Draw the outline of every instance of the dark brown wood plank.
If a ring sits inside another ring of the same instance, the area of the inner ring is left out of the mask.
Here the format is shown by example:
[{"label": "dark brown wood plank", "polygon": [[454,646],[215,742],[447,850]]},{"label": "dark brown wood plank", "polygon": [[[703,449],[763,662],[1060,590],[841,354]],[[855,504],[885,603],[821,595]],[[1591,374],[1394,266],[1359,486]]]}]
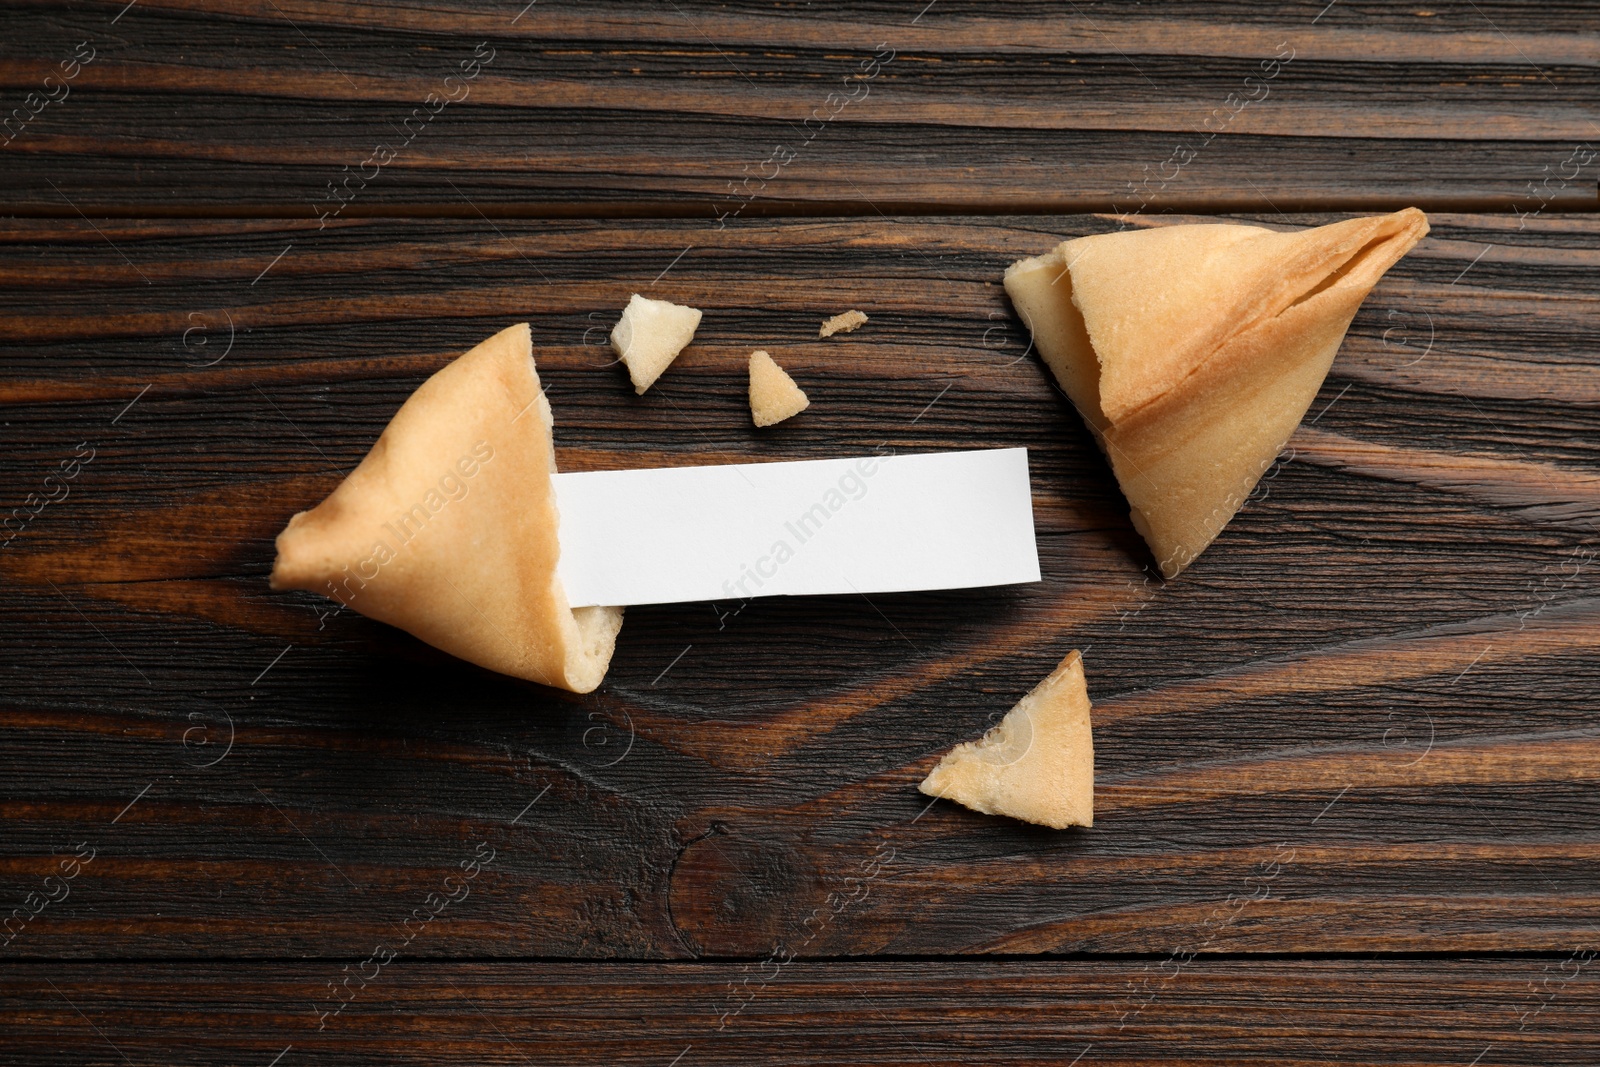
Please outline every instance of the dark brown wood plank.
[{"label": "dark brown wood plank", "polygon": [[739,218],[770,211],[1023,210],[1227,210],[1230,205],[1351,208],[1416,203],[1434,209],[1520,205],[1523,210],[1596,207],[1597,10],[1583,1],[1451,5],[1303,0],[1270,9],[1230,1],[1146,9],[1096,3],[864,2],[818,10],[753,2],[471,4],[379,5],[342,0],[148,0],[65,4],[8,3],[0,23],[0,181],[8,210],[30,213],[248,211],[312,217],[380,212],[682,213]]},{"label": "dark brown wood plank", "polygon": [[[18,1061],[37,1065],[198,1064],[607,1064],[914,1064],[918,1063],[1194,1065],[1363,1063],[1450,1067],[1591,1062],[1600,1051],[1600,1008],[1591,953],[1534,959],[1259,961],[1200,960],[824,962],[748,964],[429,964],[398,958],[383,966],[337,961],[224,965],[211,963],[17,966],[0,975],[0,1035]],[[326,987],[352,976],[342,1012]]]},{"label": "dark brown wood plank", "polygon": [[[1600,220],[1452,215],[1372,293],[1291,453],[1208,553],[1176,582],[1153,580],[1114,483],[1005,305],[998,278],[1011,260],[1114,219],[769,220],[719,231],[703,222],[12,222],[0,228],[0,482],[7,514],[78,452],[94,459],[0,551],[0,916],[61,893],[45,880],[80,845],[94,853],[61,898],[9,933],[8,957],[313,954],[362,958],[494,850],[465,895],[406,954],[649,958],[873,953],[1563,951],[1594,942],[1600,572],[1593,524],[1600,509],[1600,399],[1593,346]],[[607,685],[584,699],[499,679],[351,614],[265,587],[273,535],[362,456],[405,395],[452,356],[508,322],[531,320],[552,397],[560,462],[571,469],[1026,444],[1030,448],[1045,581],[1035,587],[879,597],[647,607],[630,612]],[[1093,831],[1052,832],[927,804],[915,782],[941,750],[979,734],[1070,648],[1084,648],[1096,708],[1100,816]],[[695,303],[707,312],[696,342],[647,397],[636,397],[600,342],[633,290]],[[743,361],[753,346],[773,351],[812,394],[814,408],[773,433],[749,427]],[[862,331],[822,343],[816,325],[849,306],[868,311]]]}]

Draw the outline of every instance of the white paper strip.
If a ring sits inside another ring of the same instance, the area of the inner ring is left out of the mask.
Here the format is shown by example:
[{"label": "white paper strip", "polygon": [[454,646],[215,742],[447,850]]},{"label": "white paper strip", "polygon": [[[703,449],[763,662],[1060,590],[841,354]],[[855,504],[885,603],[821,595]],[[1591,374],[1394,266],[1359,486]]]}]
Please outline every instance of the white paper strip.
[{"label": "white paper strip", "polygon": [[760,596],[865,593],[990,586],[1040,580],[1033,526],[1026,448],[932,454],[559,474],[553,476],[560,515],[560,577],[572,607],[740,599]]}]

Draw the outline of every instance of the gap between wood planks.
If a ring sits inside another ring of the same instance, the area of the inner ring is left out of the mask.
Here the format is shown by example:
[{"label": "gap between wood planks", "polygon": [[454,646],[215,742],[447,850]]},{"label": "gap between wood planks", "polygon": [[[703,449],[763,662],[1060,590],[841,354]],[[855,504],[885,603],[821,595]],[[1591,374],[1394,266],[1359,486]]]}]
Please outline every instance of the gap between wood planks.
[{"label": "gap between wood planks", "polygon": [[[1439,197],[1409,198],[1391,195],[1320,197],[1177,198],[1145,206],[1144,214],[1217,214],[1386,212],[1412,206],[1434,213],[1506,214],[1538,210],[1544,213],[1600,213],[1599,184],[1593,198],[1564,197],[1542,202],[1511,197]],[[343,217],[390,219],[639,219],[716,218],[718,201],[698,200],[590,202],[479,202],[404,202],[350,205]],[[748,204],[742,218],[890,216],[1039,216],[1127,213],[1132,205],[1101,197],[1067,197],[1051,200],[994,198],[970,201],[830,200],[773,200]],[[302,205],[260,202],[166,205],[79,202],[75,206],[29,205],[0,209],[0,218],[235,219],[309,217]]]},{"label": "gap between wood planks", "polygon": [[[1196,953],[1196,958],[1215,963],[1316,962],[1372,962],[1376,963],[1506,961],[1559,961],[1571,958],[1572,950],[1440,950],[1428,951],[1376,952],[1280,952],[1268,950]],[[1020,963],[1133,963],[1169,960],[1172,952],[1078,952],[880,954],[795,956],[795,962],[811,965],[876,965],[896,963],[982,965],[1003,966]],[[771,959],[770,953],[762,955],[707,955],[684,957],[608,957],[489,955],[479,954],[411,956],[407,958],[413,965],[576,966],[596,968],[646,965],[684,967],[746,964]],[[350,956],[280,955],[165,955],[21,956],[7,960],[7,967],[113,964],[140,965],[316,965],[349,963]]]}]

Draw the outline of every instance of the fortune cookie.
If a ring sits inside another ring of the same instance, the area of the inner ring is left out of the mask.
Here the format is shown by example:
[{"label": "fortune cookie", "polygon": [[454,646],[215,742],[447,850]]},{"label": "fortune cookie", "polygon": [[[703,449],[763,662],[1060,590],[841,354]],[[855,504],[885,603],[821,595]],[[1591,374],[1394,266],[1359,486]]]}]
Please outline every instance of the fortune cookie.
[{"label": "fortune cookie", "polygon": [[555,470],[551,413],[532,358],[529,325],[508,327],[438,371],[403,404],[365,458],[322,503],[293,517],[278,538],[271,587],[319,592],[365,615],[398,627],[455,656],[498,672],[580,693],[593,691],[606,673],[623,616],[620,607],[570,609],[556,570],[559,555],[558,518],[551,477]]},{"label": "fortune cookie", "polygon": [[1150,547],[1165,577],[1174,577],[1203,551],[1237,511],[1293,433],[1320,388],[1354,314],[1382,274],[1429,232],[1425,215],[1414,208],[1385,216],[1354,219],[1306,230],[1282,232],[1251,225],[1185,224],[1103,234],[1066,241],[1048,254],[1016,262],[1006,272],[1004,286],[1048,366],[1101,445],[1130,506],[1132,522]]}]

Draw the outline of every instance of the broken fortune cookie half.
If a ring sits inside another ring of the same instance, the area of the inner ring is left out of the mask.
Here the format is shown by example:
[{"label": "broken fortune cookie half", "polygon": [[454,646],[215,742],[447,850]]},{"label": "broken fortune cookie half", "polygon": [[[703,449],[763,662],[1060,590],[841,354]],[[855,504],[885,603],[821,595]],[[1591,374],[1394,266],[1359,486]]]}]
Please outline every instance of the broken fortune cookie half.
[{"label": "broken fortune cookie half", "polygon": [[1208,546],[1244,502],[1298,425],[1319,390],[1356,310],[1381,276],[1429,231],[1425,214],[1412,207],[1389,215],[1355,219],[1292,233],[1236,224],[1184,224],[1102,234],[1066,241],[1049,253],[1010,265],[1004,287],[1048,366],[1106,453],[1138,528],[1166,577],[1176,576]]},{"label": "broken fortune cookie half", "polygon": [[525,322],[502,331],[436,372],[401,407],[362,462],[319,506],[295,515],[278,537],[271,587],[318,592],[370,617],[396,626],[455,656],[501,673],[581,693],[596,689],[607,669],[622,620],[621,607],[570,608],[556,571],[559,549],[551,413],[533,362],[529,327]]},{"label": "broken fortune cookie half", "polygon": [[947,753],[918,787],[923,794],[952,800],[982,813],[1008,816],[1058,829],[1093,825],[1093,749],[1089,703],[1080,652],[1073,651],[1008,713],[1000,723],[977,741],[963,743]]}]

